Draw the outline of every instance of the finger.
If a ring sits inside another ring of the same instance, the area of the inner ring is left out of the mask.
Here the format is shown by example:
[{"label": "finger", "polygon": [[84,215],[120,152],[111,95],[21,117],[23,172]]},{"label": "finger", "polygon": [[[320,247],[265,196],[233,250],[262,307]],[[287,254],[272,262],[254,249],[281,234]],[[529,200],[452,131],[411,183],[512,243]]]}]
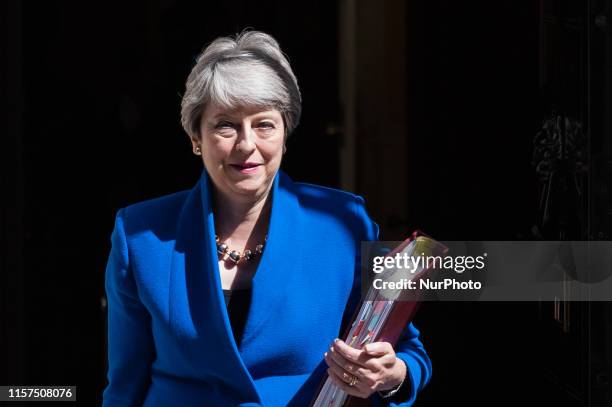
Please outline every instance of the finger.
[{"label": "finger", "polygon": [[361,367],[361,365],[354,364],[343,356],[337,351],[332,346],[326,354],[332,365],[328,364],[328,365],[333,366],[338,366],[340,370],[343,370],[351,374]]},{"label": "finger", "polygon": [[355,349],[340,339],[336,339],[332,345],[332,351],[337,353],[345,359],[350,362],[357,365],[364,366],[364,364],[371,356],[362,350]]},{"label": "finger", "polygon": [[392,346],[389,342],[373,342],[365,345],[364,349],[367,354],[375,356],[382,356],[388,354],[395,354],[394,350]]},{"label": "finger", "polygon": [[337,358],[342,358],[340,362],[335,360],[332,352],[325,352],[325,360],[328,365],[337,375],[337,376],[345,378],[345,382],[350,382],[350,376],[346,379],[345,374],[356,376],[359,380],[359,381],[367,386],[371,386],[375,384],[375,380],[373,377],[374,372],[366,368],[355,365],[347,361],[342,357],[336,353],[335,354]]},{"label": "finger", "polygon": [[350,395],[362,398],[368,397],[369,395],[356,385],[357,386],[349,386],[347,382],[346,382],[332,370],[328,368],[328,374],[331,380],[342,390],[346,393]]},{"label": "finger", "polygon": [[355,365],[348,362],[330,348],[330,351],[325,353],[324,356],[326,362],[329,367],[335,370],[339,373],[343,371],[348,373],[352,373],[355,369]]}]

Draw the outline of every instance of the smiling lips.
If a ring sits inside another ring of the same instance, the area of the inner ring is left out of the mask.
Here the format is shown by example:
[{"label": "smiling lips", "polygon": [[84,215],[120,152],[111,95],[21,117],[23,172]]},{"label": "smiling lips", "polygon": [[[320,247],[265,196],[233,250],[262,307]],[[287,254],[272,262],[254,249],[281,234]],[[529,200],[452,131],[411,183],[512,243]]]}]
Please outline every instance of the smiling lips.
[{"label": "smiling lips", "polygon": [[242,173],[251,173],[257,170],[258,167],[262,165],[262,164],[255,163],[249,162],[245,162],[247,163],[234,164],[230,164],[231,167],[238,171]]}]

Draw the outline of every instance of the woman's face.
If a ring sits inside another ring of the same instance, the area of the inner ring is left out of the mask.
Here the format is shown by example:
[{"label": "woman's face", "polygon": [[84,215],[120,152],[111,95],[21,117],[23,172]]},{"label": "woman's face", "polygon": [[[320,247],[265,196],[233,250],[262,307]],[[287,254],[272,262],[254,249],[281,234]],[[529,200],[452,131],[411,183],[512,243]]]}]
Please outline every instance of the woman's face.
[{"label": "woman's face", "polygon": [[219,192],[230,198],[254,200],[264,197],[269,191],[273,180],[280,166],[284,150],[285,132],[283,118],[277,109],[266,110],[250,107],[243,107],[233,110],[226,109],[211,103],[204,110],[200,126],[200,140],[192,140],[194,147],[199,144],[205,168]]}]

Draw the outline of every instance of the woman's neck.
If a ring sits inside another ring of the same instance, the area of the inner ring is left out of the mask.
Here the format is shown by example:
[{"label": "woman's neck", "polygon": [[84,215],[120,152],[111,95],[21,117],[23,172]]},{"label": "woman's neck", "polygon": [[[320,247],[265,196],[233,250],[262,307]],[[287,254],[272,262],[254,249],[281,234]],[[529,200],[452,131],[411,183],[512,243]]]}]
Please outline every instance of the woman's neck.
[{"label": "woman's neck", "polygon": [[262,243],[265,238],[271,210],[271,189],[264,195],[255,199],[251,200],[246,199],[242,200],[229,198],[216,190],[213,196],[213,200],[215,216],[215,226],[217,234],[222,241],[236,245],[245,246]]}]

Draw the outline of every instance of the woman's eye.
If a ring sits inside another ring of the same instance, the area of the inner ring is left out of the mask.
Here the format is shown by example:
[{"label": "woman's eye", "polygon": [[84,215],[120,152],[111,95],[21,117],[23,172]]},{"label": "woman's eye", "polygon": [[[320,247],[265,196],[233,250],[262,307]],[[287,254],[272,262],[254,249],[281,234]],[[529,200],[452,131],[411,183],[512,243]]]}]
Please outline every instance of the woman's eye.
[{"label": "woman's eye", "polygon": [[258,124],[258,127],[266,129],[273,129],[275,127],[273,123],[269,122],[262,122]]},{"label": "woman's eye", "polygon": [[233,128],[233,124],[229,122],[225,121],[222,121],[218,123],[217,124],[215,127],[217,129],[222,129]]},{"label": "woman's eye", "polygon": [[232,122],[224,121],[220,121],[222,122],[218,122],[215,126],[215,132],[219,135],[223,137],[233,137],[236,133],[236,127]]}]

